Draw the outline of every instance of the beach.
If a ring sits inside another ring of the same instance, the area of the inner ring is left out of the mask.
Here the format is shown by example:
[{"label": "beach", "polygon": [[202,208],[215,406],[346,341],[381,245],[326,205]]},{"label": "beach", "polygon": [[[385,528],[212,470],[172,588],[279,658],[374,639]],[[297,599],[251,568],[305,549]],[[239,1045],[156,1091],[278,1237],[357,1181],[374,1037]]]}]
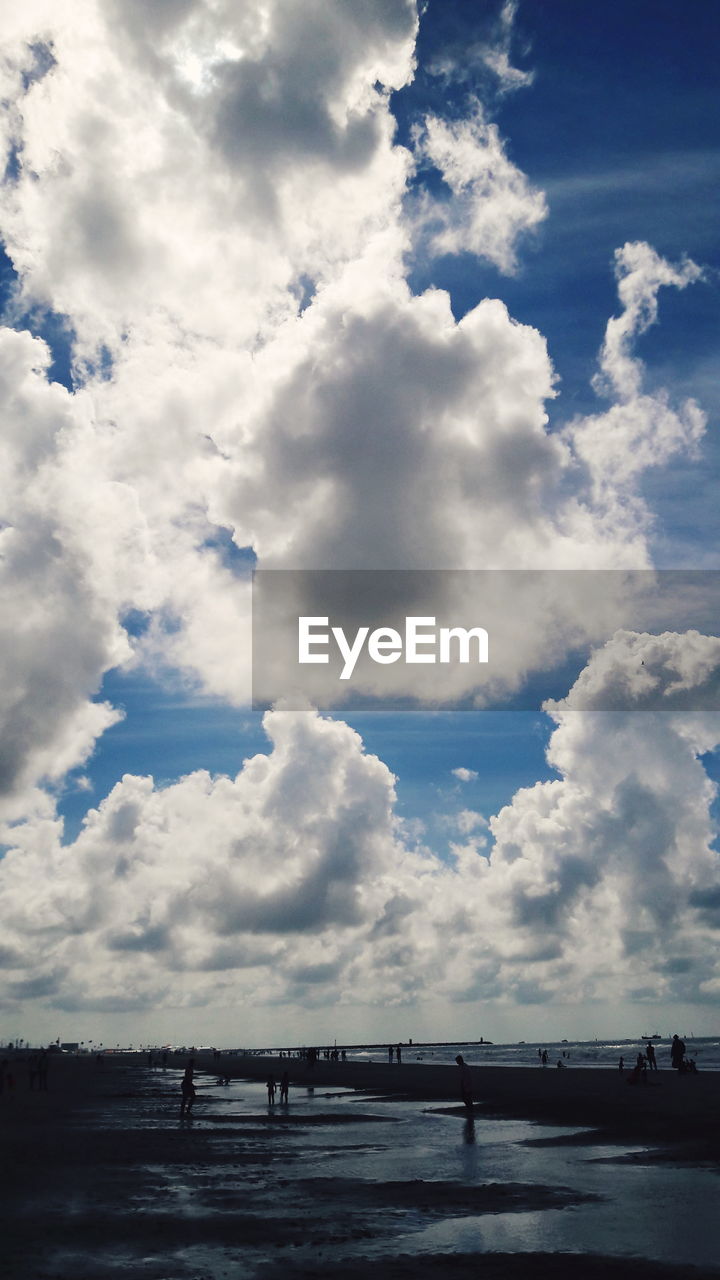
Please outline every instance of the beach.
[{"label": "beach", "polygon": [[[712,1224],[717,1182],[718,1075],[709,1071],[690,1078],[660,1070],[657,1085],[628,1087],[618,1071],[475,1067],[472,1073],[476,1103],[471,1116],[458,1102],[457,1069],[446,1065],[304,1062],[255,1056],[222,1056],[196,1055],[197,1100],[190,1120],[178,1114],[184,1057],[171,1054],[167,1069],[149,1068],[143,1054],[104,1058],[61,1056],[51,1063],[47,1094],[29,1090],[21,1061],[15,1064],[15,1089],[2,1095],[3,1255],[6,1275],[54,1280],[135,1276],[148,1280],[213,1280],[238,1275],[268,1280],[316,1276],[471,1276],[531,1276],[577,1274],[580,1254],[583,1275],[645,1276],[719,1275],[720,1231]],[[289,1105],[268,1106],[265,1081],[270,1071],[278,1082],[284,1069],[290,1073]]]}]

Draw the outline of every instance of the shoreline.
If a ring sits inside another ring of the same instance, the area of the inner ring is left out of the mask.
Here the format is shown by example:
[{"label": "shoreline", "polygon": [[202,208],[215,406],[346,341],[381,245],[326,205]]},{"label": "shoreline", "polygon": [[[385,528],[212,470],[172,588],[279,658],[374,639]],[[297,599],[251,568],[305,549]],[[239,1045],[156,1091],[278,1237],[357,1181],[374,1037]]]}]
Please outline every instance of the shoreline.
[{"label": "shoreline", "polygon": [[[667,1067],[647,1074],[647,1084],[627,1085],[628,1073],[602,1066],[557,1067],[469,1065],[475,1118],[486,1115],[597,1129],[609,1134],[668,1144],[697,1143],[720,1150],[720,1070],[681,1075]],[[193,1054],[198,1082],[225,1077],[265,1082],[272,1072],[277,1083],[287,1070],[292,1089],[348,1089],[364,1095],[456,1104],[462,1114],[459,1071],[455,1064],[397,1063],[317,1060],[312,1066],[300,1059],[252,1054],[215,1056],[211,1050]],[[100,1063],[91,1055],[52,1056],[47,1094],[28,1089],[26,1064],[19,1055],[14,1058],[15,1089],[0,1096],[0,1115],[6,1125],[42,1117],[49,1120],[55,1110],[111,1093],[137,1070],[161,1081],[165,1075],[159,1063],[150,1069],[144,1054],[122,1053],[105,1056]],[[168,1072],[183,1070],[190,1054],[169,1053],[167,1064]]]},{"label": "shoreline", "polygon": [[[639,1136],[645,1140],[674,1143],[699,1140],[711,1147],[720,1140],[720,1071],[682,1075],[668,1068],[647,1074],[647,1084],[627,1085],[628,1073],[605,1067],[586,1066],[575,1068],[469,1065],[476,1118],[485,1115],[542,1121],[553,1124],[586,1126],[616,1135]],[[345,1087],[366,1094],[460,1103],[460,1080],[457,1066],[446,1064],[407,1063],[399,1064],[318,1061],[311,1067],[302,1060],[259,1055],[228,1056],[213,1060],[212,1054],[196,1054],[196,1069],[208,1075],[263,1080],[272,1072],[277,1082],[287,1070],[291,1088]]]}]

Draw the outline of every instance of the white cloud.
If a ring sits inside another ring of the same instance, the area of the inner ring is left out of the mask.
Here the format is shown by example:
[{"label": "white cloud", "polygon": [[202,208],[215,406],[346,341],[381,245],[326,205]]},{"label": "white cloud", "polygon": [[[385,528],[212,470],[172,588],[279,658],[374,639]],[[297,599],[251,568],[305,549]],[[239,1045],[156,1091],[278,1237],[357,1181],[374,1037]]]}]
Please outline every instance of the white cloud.
[{"label": "white cloud", "polygon": [[90,755],[97,737],[121,717],[109,705],[89,701],[98,691],[104,671],[124,660],[129,650],[116,617],[116,601],[94,589],[88,575],[88,549],[83,539],[77,538],[57,499],[63,483],[62,457],[67,432],[73,428],[73,404],[65,389],[44,380],[48,357],[45,346],[28,335],[0,329],[0,387],[5,407],[0,462],[3,524],[0,534],[0,648],[4,675],[0,695],[0,813],[5,805],[22,810],[23,794],[33,804],[33,785],[43,779],[57,780]]},{"label": "white cloud", "polygon": [[[149,26],[136,7],[84,2],[79,6],[29,7],[10,33],[7,64],[13,110],[6,145],[18,148],[19,174],[3,188],[0,219],[20,281],[14,316],[31,304],[50,306],[73,326],[78,391],[45,390],[63,408],[49,456],[27,455],[31,484],[23,512],[16,494],[2,515],[23,555],[7,566],[9,600],[38,530],[37,509],[62,541],[69,585],[56,576],[52,589],[70,618],[83,616],[84,643],[94,646],[74,684],[90,728],[71,731],[72,751],[50,746],[62,768],[79,762],[106,721],[85,703],[109,667],[127,660],[180,668],[203,689],[241,705],[249,695],[247,587],[218,550],[218,530],[256,551],[265,566],[354,567],[613,567],[646,564],[649,514],[640,494],[638,469],[691,445],[703,426],[698,409],[653,411],[651,436],[646,398],[625,396],[601,418],[578,423],[562,439],[548,431],[546,404],[555,393],[553,369],[541,334],[512,320],[501,301],[486,298],[456,324],[444,292],[411,296],[403,271],[412,226],[402,210],[412,158],[395,143],[387,92],[413,75],[414,8],[400,1],[327,18],[326,8],[279,5],[260,9],[193,3],[157,13]],[[539,217],[542,201],[504,154],[496,129],[478,114],[463,123],[429,120],[424,145],[456,190],[455,208],[470,219],[466,246],[511,266],[518,233]],[[660,282],[685,282],[691,270],[665,268],[649,248],[637,249],[621,284],[628,307],[621,344],[623,359]],[[543,654],[546,637],[524,635],[520,652],[506,650],[510,685]],[[118,624],[128,608],[149,614],[148,632],[130,648]],[[22,78],[39,37],[53,50],[42,75]],[[47,766],[28,748],[13,770],[31,783]],[[46,664],[57,641],[38,610]],[[49,717],[75,714],[61,702]],[[234,128],[243,111],[253,127]]]},{"label": "white cloud", "polygon": [[670,285],[682,289],[701,278],[701,269],[688,258],[675,267],[662,258],[647,244],[641,242],[628,243],[615,253],[615,272],[623,311],[620,316],[609,320],[600,359],[601,373],[597,378],[597,385],[601,390],[607,385],[624,402],[639,396],[642,379],[642,365],[632,354],[632,343],[636,336],[643,333],[657,321],[657,295],[660,287]]},{"label": "white cloud", "polygon": [[561,778],[521,790],[489,823],[494,843],[486,849],[482,816],[469,810],[455,817],[468,841],[453,847],[451,863],[408,841],[394,818],[394,777],[347,725],[307,712],[272,712],[265,718],[272,749],[247,761],[235,780],[197,772],[161,790],[148,778],[126,776],[91,815],[73,845],[64,848],[50,810],[7,832],[15,846],[0,865],[7,953],[6,1005],[35,990],[44,1008],[105,1011],[176,1005],[179,983],[186,1003],[222,1006],[229,1001],[346,1005],[480,999],[504,1003],[631,999],[650,990],[660,999],[701,1002],[715,981],[720,868],[710,810],[715,793],[698,756],[719,742],[716,713],[643,710],[601,713],[584,710],[590,692],[618,681],[643,652],[657,687],[670,687],[679,668],[688,690],[701,689],[720,671],[720,641],[702,636],[688,650],[684,637],[621,634],[595,655],[566,699],[552,708],[557,725],[547,755]]},{"label": "white cloud", "polygon": [[472,77],[474,81],[483,70],[490,73],[492,88],[501,95],[509,93],[532,84],[535,72],[514,67],[511,60],[511,48],[514,37],[514,25],[517,12],[517,0],[506,0],[496,20],[492,22],[486,39],[470,43],[464,42],[461,48],[451,45],[440,54],[432,58],[428,69],[431,74],[449,82],[465,82]]},{"label": "white cloud", "polygon": [[[365,5],[361,13],[346,8],[331,20],[322,5],[185,5],[149,24],[144,7],[85,2],[55,6],[42,29],[57,61],[50,73],[23,92],[17,75],[18,114],[11,118],[21,163],[18,180],[5,189],[2,212],[5,241],[21,276],[24,302],[40,302],[70,316],[78,336],[77,355],[92,361],[103,342],[115,357],[128,343],[138,351],[169,342],[176,365],[208,341],[235,352],[256,345],[267,328],[296,313],[299,276],[321,279],[387,228],[403,185],[408,154],[390,144],[393,126],[386,95],[410,77],[416,19],[413,4]],[[181,71],[190,48],[207,63],[208,91],[199,95],[188,88]],[[23,35],[7,45],[9,67],[22,67],[38,31],[31,6]]]},{"label": "white cloud", "polygon": [[449,122],[435,116],[428,116],[416,140],[417,152],[437,169],[452,193],[452,200],[425,199],[420,211],[420,223],[429,240],[429,251],[436,254],[471,253],[489,260],[507,275],[517,270],[516,244],[520,236],[534,229],[548,215],[544,194],[531,186],[526,177],[508,158],[496,124],[487,121],[481,104],[476,103],[473,114],[463,120]]},{"label": "white cloud", "polygon": [[[535,948],[543,936],[557,951],[544,976],[545,990],[565,980],[567,995],[627,995],[645,986],[660,999],[698,998],[700,985],[714,967],[711,910],[701,925],[698,904],[711,901],[720,870],[710,806],[716,791],[697,756],[718,745],[717,713],[655,710],[663,693],[677,687],[679,675],[685,690],[700,693],[717,679],[719,649],[717,639],[670,634],[658,637],[621,632],[593,657],[566,699],[550,706],[558,725],[549,744],[548,759],[563,779],[522,790],[490,823],[496,844],[492,854],[493,894],[498,908],[515,924],[512,947],[517,953]],[[589,711],[601,690],[608,706],[621,686],[625,691],[621,711]],[[682,698],[670,694],[668,706],[682,707]],[[672,968],[681,957],[688,963]]]},{"label": "white cloud", "polygon": [[459,832],[464,835],[469,835],[479,828],[483,828],[487,826],[487,821],[482,814],[476,811],[468,809],[464,809],[455,814],[455,823]]},{"label": "white cloud", "polygon": [[451,770],[452,774],[460,781],[466,783],[475,780],[479,776],[477,772],[462,766]]},{"label": "white cloud", "polygon": [[513,28],[518,6],[516,0],[505,0],[500,13],[496,42],[480,50],[483,60],[498,78],[500,91],[506,94],[528,86],[533,83],[534,75],[532,71],[522,70],[512,65],[510,54],[513,37]]},{"label": "white cloud", "polygon": [[[235,781],[198,772],[165,789],[155,789],[152,779],[126,776],[90,816],[73,847],[61,848],[46,815],[7,833],[16,845],[0,865],[5,890],[6,939],[16,955],[10,994],[42,978],[56,1006],[102,1008],[121,998],[128,1007],[172,999],[173,984],[182,973],[184,991],[203,999],[227,987],[230,973],[250,995],[259,971],[272,961],[265,994],[298,983],[301,968],[322,962],[336,978],[350,958],[352,940],[374,920],[383,897],[373,878],[387,869],[394,779],[378,759],[364,754],[358,736],[346,726],[306,713],[275,713],[265,720],[273,739],[273,754],[248,760]],[[22,941],[39,940],[21,964]]]},{"label": "white cloud", "polygon": [[641,529],[649,531],[652,518],[637,481],[641,473],[652,467],[665,465],[677,454],[693,455],[705,430],[706,416],[693,398],[674,408],[667,391],[661,388],[651,394],[643,390],[644,364],[633,354],[632,341],[657,320],[657,294],[663,284],[683,288],[701,277],[700,269],[688,259],[676,267],[657,255],[648,244],[638,242],[626,244],[616,252],[615,266],[622,312],[609,320],[600,357],[600,371],[594,382],[596,390],[616,400],[606,412],[573,421],[562,434],[578,460],[587,470],[589,498],[599,523],[619,532],[624,526],[632,537]]}]

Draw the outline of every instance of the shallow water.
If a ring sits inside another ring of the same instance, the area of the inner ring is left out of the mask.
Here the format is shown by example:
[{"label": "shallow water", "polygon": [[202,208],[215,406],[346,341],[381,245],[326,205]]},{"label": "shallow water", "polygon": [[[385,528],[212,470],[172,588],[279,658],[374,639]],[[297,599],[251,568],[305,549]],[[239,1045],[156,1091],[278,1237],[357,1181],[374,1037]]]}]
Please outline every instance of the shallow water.
[{"label": "shallow water", "polygon": [[[225,1277],[231,1264],[250,1277],[263,1262],[287,1259],[341,1264],[344,1258],[386,1259],[400,1253],[578,1251],[642,1257],[684,1264],[715,1265],[720,1254],[720,1225],[714,1212],[719,1180],[713,1170],[665,1163],[645,1164],[639,1146],[584,1144],[534,1146],[534,1140],[560,1138],[578,1130],[483,1117],[469,1122],[458,1108],[417,1101],[377,1100],[339,1089],[291,1089],[290,1106],[269,1108],[262,1083],[236,1081],[225,1087],[200,1077],[193,1120],[179,1120],[179,1072],[135,1072],[132,1095],[98,1102],[76,1122],[77,1135],[113,1134],[126,1185],[123,1215],[126,1236],[129,1213],[138,1240],[132,1249],[132,1231],[122,1249],[114,1231],[113,1180],[106,1167],[85,1204],[73,1202],[79,1225],[70,1250],[67,1241],[55,1254],[57,1269],[37,1273],[57,1276],[71,1262],[76,1276],[131,1270],[134,1275]],[[83,1225],[93,1211],[107,1222],[104,1239],[83,1239]],[[171,1256],[173,1270],[152,1270],[161,1263],[151,1240],[160,1231],[164,1267]]]}]

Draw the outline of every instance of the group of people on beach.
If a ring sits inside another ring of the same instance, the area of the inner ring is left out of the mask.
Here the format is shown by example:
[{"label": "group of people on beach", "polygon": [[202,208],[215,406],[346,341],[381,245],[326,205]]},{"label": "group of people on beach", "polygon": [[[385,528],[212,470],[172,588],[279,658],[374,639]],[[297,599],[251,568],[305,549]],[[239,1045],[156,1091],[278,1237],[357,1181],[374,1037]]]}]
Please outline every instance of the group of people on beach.
[{"label": "group of people on beach", "polygon": [[[635,1064],[627,1078],[627,1084],[635,1085],[641,1082],[647,1085],[647,1071],[658,1071],[658,1066],[654,1046],[649,1043],[644,1053],[638,1052]],[[624,1073],[625,1066],[624,1057],[620,1056],[618,1065],[620,1072]]]},{"label": "group of people on beach", "polygon": [[[38,1091],[48,1092],[48,1074],[50,1062],[47,1050],[43,1049],[31,1053],[27,1060],[27,1088],[33,1092],[37,1086]],[[11,1093],[15,1087],[15,1077],[9,1058],[4,1058],[0,1063],[0,1094],[6,1092]]]},{"label": "group of people on beach", "polygon": [[[537,1052],[539,1062],[542,1067],[547,1067],[549,1060],[549,1055],[547,1049],[542,1049],[538,1048]],[[562,1050],[561,1058],[557,1058],[556,1067],[558,1068],[562,1068],[566,1065],[565,1058],[569,1061],[570,1055],[569,1051]]]},{"label": "group of people on beach", "polygon": [[[181,1097],[180,1112],[181,1116],[189,1116],[197,1096],[194,1081],[195,1060],[191,1057],[186,1064],[180,1087]],[[287,1104],[289,1100],[289,1074],[286,1070],[281,1077],[279,1087],[279,1104]],[[268,1077],[266,1084],[269,1105],[274,1105],[276,1093],[278,1087],[274,1076],[272,1072]],[[229,1077],[220,1077],[218,1083],[229,1084]]]},{"label": "group of people on beach", "polygon": [[[658,1071],[658,1066],[655,1049],[653,1043],[648,1043],[644,1051],[638,1052],[635,1064],[627,1077],[627,1084],[634,1085],[639,1083],[648,1084],[648,1072]],[[670,1047],[671,1067],[681,1073],[697,1073],[697,1067],[694,1058],[688,1057],[685,1042],[675,1033]],[[625,1069],[625,1061],[622,1055],[618,1063],[618,1069],[622,1074]]]},{"label": "group of people on beach", "polygon": [[[282,1075],[279,1088],[279,1098],[280,1104],[287,1104],[289,1100],[289,1074],[286,1070]],[[268,1098],[268,1105],[274,1105],[277,1086],[274,1076],[271,1072],[266,1083]]]},{"label": "group of people on beach", "polygon": [[36,1085],[40,1091],[48,1091],[48,1079],[49,1059],[47,1050],[43,1048],[37,1053],[31,1055],[28,1061],[28,1086],[30,1090],[34,1090]]},{"label": "group of people on beach", "polygon": [[[325,1060],[337,1062],[339,1061],[346,1062],[347,1056],[345,1048],[339,1050],[336,1046],[322,1051],[314,1047],[308,1048],[298,1051],[297,1056],[306,1061],[308,1066],[313,1066],[322,1056]],[[279,1058],[292,1056],[289,1051],[284,1053],[280,1051]]]}]

